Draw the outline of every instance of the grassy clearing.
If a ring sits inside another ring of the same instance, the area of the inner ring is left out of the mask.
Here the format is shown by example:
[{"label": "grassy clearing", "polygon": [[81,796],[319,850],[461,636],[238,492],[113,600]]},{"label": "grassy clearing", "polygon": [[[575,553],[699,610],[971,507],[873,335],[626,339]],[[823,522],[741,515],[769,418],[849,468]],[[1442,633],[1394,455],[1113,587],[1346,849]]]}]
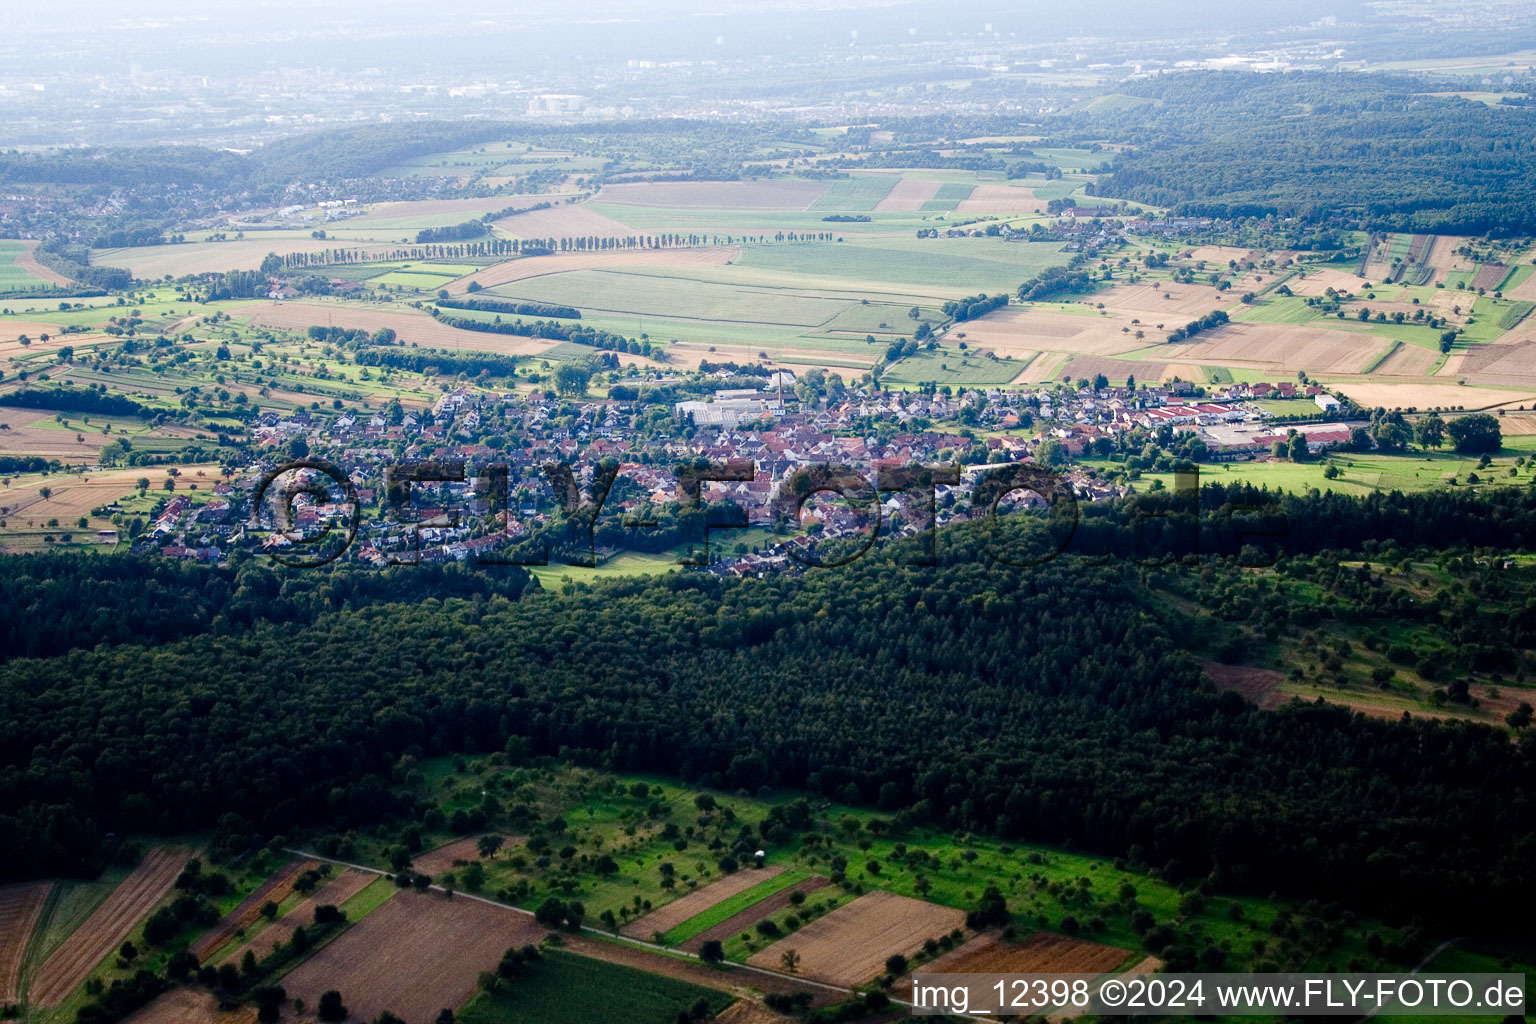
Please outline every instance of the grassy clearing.
[{"label": "grassy clearing", "polygon": [[944,182],[939,188],[932,199],[924,202],[920,208],[922,212],[943,212],[955,210],[960,202],[968,199],[974,190],[974,186],[968,183],[950,182]]},{"label": "grassy clearing", "polygon": [[[1504,438],[1505,450],[1484,469],[1478,469],[1478,458],[1434,451],[1397,455],[1341,453],[1306,463],[1252,462],[1226,463],[1201,467],[1201,482],[1244,483],[1289,493],[1304,493],[1311,489],[1353,495],[1393,491],[1413,492],[1444,487],[1531,487],[1534,478],[1530,457],[1536,454],[1536,435],[1517,435]],[[1156,478],[1166,487],[1173,487],[1172,474],[1145,474],[1132,485],[1144,492]],[[1342,471],[1339,477],[1330,481],[1323,474],[1331,463]],[[1087,460],[1112,473],[1119,467],[1114,463]],[[1524,469],[1513,464],[1522,456],[1528,460]],[[1475,483],[1469,478],[1473,473],[1479,478]]]},{"label": "grassy clearing", "polygon": [[829,190],[813,203],[810,210],[821,212],[835,212],[840,211],[863,212],[872,211],[879,202],[886,198],[901,176],[894,174],[858,174],[849,178],[835,180]]},{"label": "grassy clearing", "polygon": [[904,358],[886,370],[883,379],[898,384],[930,383],[971,386],[1007,383],[1019,375],[1027,364],[1023,361],[1007,358],[991,359],[949,348],[941,348],[931,351],[921,351],[914,355]]},{"label": "grassy clearing", "polygon": [[631,1024],[674,1024],[680,1014],[702,999],[714,1015],[735,1000],[731,995],[685,982],[551,948],[542,959],[514,982],[493,994],[479,992],[457,1016],[463,1024],[588,1024],[593,1020],[622,1021]]},{"label": "grassy clearing", "polygon": [[737,262],[742,266],[814,276],[826,283],[873,282],[920,287],[951,297],[980,292],[1009,291],[1047,267],[1065,264],[1068,257],[1057,243],[1007,243],[994,239],[939,239],[917,240],[909,247],[904,240],[884,239],[794,246],[750,247]]},{"label": "grassy clearing", "polygon": [[1240,322],[1297,325],[1305,325],[1318,317],[1316,308],[1308,305],[1304,298],[1293,296],[1280,296],[1238,306],[1231,314],[1232,318]]},{"label": "grassy clearing", "polygon": [[0,240],[0,294],[15,291],[28,291],[43,287],[49,287],[50,283],[34,275],[14,262],[16,258],[25,253],[25,247],[21,242],[10,240]]},{"label": "grassy clearing", "polygon": [[1515,301],[1510,303],[1509,308],[1502,313],[1498,320],[1498,325],[1500,329],[1505,331],[1512,330],[1528,317],[1532,311],[1536,309],[1536,303],[1524,301]]}]

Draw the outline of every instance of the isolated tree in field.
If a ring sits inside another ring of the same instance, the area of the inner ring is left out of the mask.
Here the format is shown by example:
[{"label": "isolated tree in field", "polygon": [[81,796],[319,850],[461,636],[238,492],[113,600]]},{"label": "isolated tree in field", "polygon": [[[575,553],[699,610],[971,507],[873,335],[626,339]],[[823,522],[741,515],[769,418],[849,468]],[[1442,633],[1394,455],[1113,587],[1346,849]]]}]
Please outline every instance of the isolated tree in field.
[{"label": "isolated tree in field", "polygon": [[907,959],[903,954],[894,954],[887,958],[885,965],[886,973],[895,978],[902,976],[907,972],[909,966]]},{"label": "isolated tree in field", "polygon": [[784,970],[789,973],[797,973],[801,957],[795,949],[787,949],[781,955],[781,965]]},{"label": "isolated tree in field", "polygon": [[1440,448],[1443,443],[1445,427],[1443,419],[1437,414],[1433,412],[1415,422],[1414,432],[1415,440],[1422,448]]},{"label": "isolated tree in field", "polygon": [[341,994],[336,990],[328,990],[321,995],[316,1007],[316,1013],[319,1020],[333,1024],[345,1020],[349,1012],[343,1002]]},{"label": "isolated tree in field", "polygon": [[1502,448],[1502,435],[1498,419],[1486,413],[1456,418],[1446,425],[1446,433],[1452,441],[1455,451],[1462,454],[1495,453]]},{"label": "isolated tree in field", "polygon": [[700,947],[700,957],[707,963],[721,963],[724,959],[723,944],[718,940],[708,940]]},{"label": "isolated tree in field", "polygon": [[1506,722],[1512,727],[1518,730],[1522,730],[1530,726],[1536,711],[1529,702],[1521,701],[1517,709],[1506,716]]},{"label": "isolated tree in field", "polygon": [[488,834],[480,837],[477,843],[477,848],[482,858],[493,858],[502,847],[504,842],[503,836],[496,834]]}]

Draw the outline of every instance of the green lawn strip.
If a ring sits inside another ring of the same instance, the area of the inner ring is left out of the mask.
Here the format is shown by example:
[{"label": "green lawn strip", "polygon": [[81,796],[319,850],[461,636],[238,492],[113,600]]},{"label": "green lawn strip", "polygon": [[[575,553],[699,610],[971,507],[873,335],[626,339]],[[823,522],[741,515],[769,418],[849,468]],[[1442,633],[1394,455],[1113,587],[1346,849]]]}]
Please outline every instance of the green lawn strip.
[{"label": "green lawn strip", "polygon": [[1399,350],[1403,343],[1400,341],[1393,341],[1390,346],[1379,354],[1367,365],[1360,372],[1364,374],[1369,374],[1373,372],[1388,358]]},{"label": "green lawn strip", "polygon": [[811,871],[796,868],[768,879],[744,891],[726,899],[665,933],[662,940],[667,944],[674,945],[684,942],[698,934],[728,919],[743,910],[811,876]]},{"label": "green lawn strip", "polygon": [[1536,307],[1536,303],[1525,301],[1514,301],[1506,311],[1499,317],[1498,326],[1503,330],[1507,331],[1516,328]]},{"label": "green lawn strip", "polygon": [[626,1024],[673,1024],[681,1013],[703,999],[713,1016],[736,1000],[731,994],[558,949],[546,949],[543,956],[512,983],[494,993],[478,992],[457,1016],[461,1024],[587,1024],[595,1020],[622,1021]]},{"label": "green lawn strip", "polygon": [[345,914],[349,922],[359,921],[388,900],[397,891],[397,886],[387,878],[381,876],[344,902],[340,908]]},{"label": "green lawn strip", "polygon": [[1529,264],[1517,264],[1511,266],[1505,276],[1493,290],[1507,293],[1530,277],[1536,267]]}]

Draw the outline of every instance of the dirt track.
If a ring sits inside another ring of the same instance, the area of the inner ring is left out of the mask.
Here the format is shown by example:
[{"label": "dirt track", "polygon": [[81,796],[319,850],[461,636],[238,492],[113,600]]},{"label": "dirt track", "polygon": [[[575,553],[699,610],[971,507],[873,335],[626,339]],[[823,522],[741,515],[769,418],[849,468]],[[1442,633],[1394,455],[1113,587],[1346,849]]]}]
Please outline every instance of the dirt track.
[{"label": "dirt track", "polygon": [[36,277],[48,283],[64,286],[72,286],[76,283],[71,279],[41,264],[35,257],[35,252],[38,242],[33,240],[22,240],[26,251],[14,259],[14,264]]}]

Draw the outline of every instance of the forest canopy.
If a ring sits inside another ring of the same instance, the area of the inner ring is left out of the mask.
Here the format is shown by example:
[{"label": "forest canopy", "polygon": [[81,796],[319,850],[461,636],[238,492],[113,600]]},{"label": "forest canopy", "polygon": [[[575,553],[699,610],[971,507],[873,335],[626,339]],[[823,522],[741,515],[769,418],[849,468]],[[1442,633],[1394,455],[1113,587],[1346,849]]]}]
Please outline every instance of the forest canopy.
[{"label": "forest canopy", "polygon": [[[1443,921],[1500,922],[1500,895],[1536,881],[1533,745],[1486,726],[1428,721],[1384,722],[1322,704],[1263,711],[1210,685],[1189,653],[1197,626],[1155,595],[1158,575],[1198,571],[1065,556],[1023,571],[990,562],[979,527],[946,532],[938,568],[912,567],[900,542],[840,570],[746,581],[683,573],[552,594],[533,588],[520,570],[402,570],[397,573],[182,568],[124,559],[102,574],[58,560],[9,560],[0,704],[0,872],[16,874],[95,864],[105,831],[218,827],[225,845],[320,826],[332,831],[420,811],[388,786],[400,756],[505,750],[667,774],[724,789],[788,786],[877,804],[903,821],[1081,846],[1241,889],[1307,892],[1385,914],[1418,913]],[[1255,502],[1287,513],[1292,552],[1338,551],[1370,544],[1502,543],[1536,535],[1536,498],[1522,493],[1300,499],[1208,489],[1212,521]],[[1136,531],[1137,509],[1104,507],[1082,521],[1082,532],[1108,542]],[[1005,537],[1020,552],[1055,548],[1048,522],[1021,515]]]},{"label": "forest canopy", "polygon": [[1095,194],[1169,207],[1181,215],[1221,217],[1292,216],[1313,221],[1335,217],[1358,218],[1366,228],[1424,233],[1517,235],[1536,232],[1536,109],[1514,105],[1488,105],[1452,95],[1431,95],[1437,87],[1409,77],[1312,73],[1261,74],[1233,71],[1169,75],[1124,85],[1125,91],[1157,103],[1074,115],[1072,126],[1082,139],[1112,140],[1132,147],[1116,156],[1095,186]]}]

